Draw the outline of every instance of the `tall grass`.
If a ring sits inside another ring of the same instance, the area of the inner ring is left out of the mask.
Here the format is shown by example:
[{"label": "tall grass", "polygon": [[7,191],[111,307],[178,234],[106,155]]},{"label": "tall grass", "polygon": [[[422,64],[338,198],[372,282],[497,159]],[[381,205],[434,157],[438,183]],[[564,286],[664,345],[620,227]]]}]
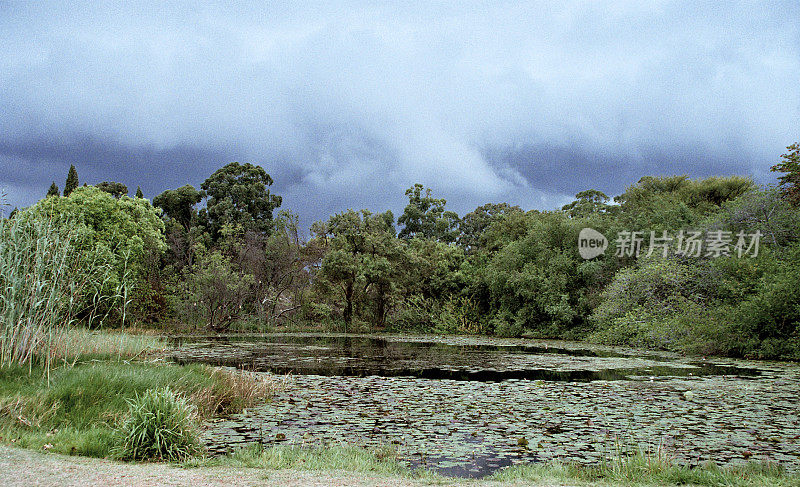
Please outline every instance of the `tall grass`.
[{"label": "tall grass", "polygon": [[53,361],[71,363],[80,359],[97,358],[118,359],[125,360],[156,357],[164,353],[168,348],[166,340],[160,336],[148,335],[136,335],[120,331],[104,330],[90,330],[84,327],[68,327],[61,333],[58,341],[53,343],[48,353]]},{"label": "tall grass", "polygon": [[73,226],[67,221],[57,221],[28,215],[24,212],[12,218],[0,220],[0,366],[19,365],[43,365],[48,371],[54,358],[53,352],[80,312],[93,316],[92,311],[106,298],[98,291],[111,277],[111,266],[87,257],[76,250],[76,244],[81,237],[80,226]]}]

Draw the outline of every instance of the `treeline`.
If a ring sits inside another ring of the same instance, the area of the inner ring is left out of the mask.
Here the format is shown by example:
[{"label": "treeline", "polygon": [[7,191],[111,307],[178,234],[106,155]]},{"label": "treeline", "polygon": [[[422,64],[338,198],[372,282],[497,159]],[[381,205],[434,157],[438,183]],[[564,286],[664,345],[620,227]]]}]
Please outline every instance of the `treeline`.
[{"label": "treeline", "polygon": [[[339,331],[400,331],[568,338],[689,352],[767,358],[800,358],[800,149],[795,143],[772,169],[781,173],[778,187],[759,187],[750,179],[736,176],[690,179],[686,176],[645,177],[613,200],[598,190],[583,191],[559,211],[529,211],[504,203],[483,205],[462,217],[446,209],[446,201],[419,184],[407,190],[408,204],[401,215],[348,210],[312,225],[309,238],[303,238],[296,215],[281,208],[281,198],[268,190],[273,181],[261,166],[231,163],[214,172],[198,189],[188,185],[159,194],[150,204],[138,191],[137,198],[127,198],[125,186],[111,182],[79,188],[73,167],[63,197],[54,184],[47,198],[21,213],[63,219],[81,230],[80,244],[85,252],[112,264],[115,277],[95,293],[116,293],[116,305],[102,314],[106,323],[130,321],[160,325],[205,327],[214,332],[316,326]],[[585,260],[579,252],[579,233],[589,227],[608,239],[604,254]]]}]

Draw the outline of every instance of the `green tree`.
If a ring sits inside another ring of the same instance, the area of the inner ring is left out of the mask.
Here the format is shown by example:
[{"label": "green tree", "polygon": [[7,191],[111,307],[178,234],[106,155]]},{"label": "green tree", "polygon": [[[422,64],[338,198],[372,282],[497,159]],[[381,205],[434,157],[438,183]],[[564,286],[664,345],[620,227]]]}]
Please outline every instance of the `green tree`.
[{"label": "green tree", "polygon": [[192,185],[185,185],[177,189],[165,191],[153,199],[153,205],[162,209],[167,217],[177,222],[188,230],[196,213],[194,206],[202,200],[203,196],[202,191],[198,191]]},{"label": "green tree", "polygon": [[63,196],[68,197],[79,185],[78,175],[75,166],[71,165],[68,173],[64,189]]},{"label": "green tree", "polygon": [[322,260],[316,284],[324,292],[328,292],[334,296],[336,300],[342,299],[342,317],[347,327],[352,324],[355,313],[355,304],[369,300],[374,304],[374,319],[377,324],[382,324],[386,316],[389,298],[397,270],[396,260],[402,255],[394,233],[393,216],[390,210],[384,213],[374,214],[366,210],[359,212],[349,211],[334,215],[326,223],[319,223],[314,226],[316,233],[315,240],[324,241],[327,250]]},{"label": "green tree", "polygon": [[270,193],[268,187],[273,184],[273,180],[261,166],[233,162],[218,170],[202,183],[201,187],[209,198],[206,209],[201,212],[201,216],[207,223],[212,235],[216,240],[223,225],[239,225],[244,229],[266,234],[272,229],[273,210],[281,206],[281,197]]},{"label": "green tree", "polygon": [[137,198],[144,198],[143,192],[142,191],[140,187],[141,186],[137,186],[137,190],[135,196]]},{"label": "green tree", "polygon": [[123,196],[128,194],[128,190],[127,186],[123,184],[118,182],[109,181],[105,181],[96,185],[97,188],[112,195],[115,198],[119,198]]},{"label": "green tree", "polygon": [[35,217],[46,217],[58,222],[67,222],[81,235],[77,243],[79,252],[91,256],[91,260],[113,267],[112,279],[104,283],[98,293],[106,296],[117,292],[125,299],[140,282],[146,253],[151,248],[165,250],[164,233],[164,224],[157,211],[147,200],[124,197],[117,199],[95,187],[88,186],[77,188],[66,198],[44,198],[25,213]]},{"label": "green tree", "polygon": [[598,214],[604,214],[608,209],[608,203],[609,197],[604,193],[598,190],[590,189],[576,193],[576,200],[562,207],[562,211],[565,211],[570,217],[577,218]]},{"label": "green tree", "polygon": [[584,319],[588,312],[587,291],[597,278],[598,270],[594,263],[588,263],[580,258],[576,245],[579,231],[586,223],[579,219],[571,219],[562,212],[530,212],[526,215],[527,231],[521,238],[511,241],[492,254],[481,274],[488,292],[488,303],[482,305],[492,315],[497,327],[502,323],[504,327],[516,329],[515,335],[526,329],[543,336],[557,336],[583,326]]},{"label": "green tree", "polygon": [[460,235],[458,240],[459,244],[468,249],[478,249],[482,248],[482,238],[485,231],[491,224],[500,220],[513,213],[520,214],[524,212],[517,206],[512,206],[507,203],[494,204],[490,203],[481,206],[477,208],[463,217],[460,222]]},{"label": "green tree", "polygon": [[194,271],[187,279],[187,287],[189,294],[189,305],[205,322],[210,331],[218,332],[226,330],[245,310],[245,305],[250,299],[254,282],[253,276],[243,272],[234,266],[229,259],[217,251],[213,251],[202,258]]},{"label": "green tree", "polygon": [[778,178],[780,186],[786,198],[794,205],[800,205],[800,144],[795,143],[787,147],[788,153],[781,155],[782,160],[777,164],[771,167],[771,171],[776,172],[785,173]]},{"label": "green tree", "polygon": [[410,201],[397,221],[403,227],[399,234],[400,238],[409,239],[415,237],[438,240],[449,243],[455,242],[459,234],[458,230],[459,218],[455,212],[445,210],[446,200],[433,198],[431,190],[425,188],[422,184],[417,183],[413,187],[404,192]]},{"label": "green tree", "polygon": [[58,187],[53,181],[46,195],[46,197],[55,196],[60,196],[59,188]]},{"label": "green tree", "polygon": [[698,224],[703,218],[716,212],[725,203],[755,188],[752,179],[738,176],[722,177],[713,177],[693,180],[685,176],[654,177],[648,176],[641,178],[637,184],[630,187],[621,195],[613,199],[620,204],[615,220],[620,229],[635,230],[671,231]]}]

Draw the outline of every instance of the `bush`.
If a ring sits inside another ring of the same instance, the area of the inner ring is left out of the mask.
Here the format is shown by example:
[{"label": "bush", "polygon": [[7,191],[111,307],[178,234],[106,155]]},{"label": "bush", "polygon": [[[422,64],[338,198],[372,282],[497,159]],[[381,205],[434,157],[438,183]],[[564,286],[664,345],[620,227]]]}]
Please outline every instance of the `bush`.
[{"label": "bush", "polygon": [[186,398],[174,395],[171,388],[151,389],[129,401],[129,413],[115,433],[117,438],[116,445],[113,453],[116,458],[127,460],[148,460],[152,459],[174,461],[181,461],[201,451],[195,419],[197,409],[190,404]]},{"label": "bush", "polygon": [[480,314],[476,303],[472,299],[465,297],[450,297],[442,306],[439,314],[434,321],[435,326],[434,329],[437,333],[448,334],[481,334],[486,332],[481,323]]},{"label": "bush", "polygon": [[524,331],[523,324],[509,316],[505,317],[495,317],[490,322],[490,326],[493,330],[495,335],[500,337],[513,338],[520,337]]}]

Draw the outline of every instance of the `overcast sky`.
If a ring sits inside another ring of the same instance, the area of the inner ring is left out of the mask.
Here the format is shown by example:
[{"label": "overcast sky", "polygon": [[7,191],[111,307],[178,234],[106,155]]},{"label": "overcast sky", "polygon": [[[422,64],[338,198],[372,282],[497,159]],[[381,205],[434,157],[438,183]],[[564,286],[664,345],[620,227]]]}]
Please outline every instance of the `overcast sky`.
[{"label": "overcast sky", "polygon": [[644,175],[683,174],[694,176],[749,174],[762,184],[776,181],[769,168],[789,144],[800,138],[800,9],[797,2],[498,2],[378,2],[235,2],[237,7],[130,1],[81,7],[78,2],[0,2],[0,185],[12,206],[28,206],[43,196],[53,180],[62,189],[70,163],[76,166],[81,182],[121,181],[133,192],[139,184],[148,198],[188,183],[197,186],[216,169],[231,161],[258,163],[272,175],[285,208],[301,214],[303,226],[346,208],[403,211],[405,189],[420,181],[461,215],[486,202],[509,202],[526,208],[553,209],[565,203],[578,191],[593,187],[614,196]]}]

